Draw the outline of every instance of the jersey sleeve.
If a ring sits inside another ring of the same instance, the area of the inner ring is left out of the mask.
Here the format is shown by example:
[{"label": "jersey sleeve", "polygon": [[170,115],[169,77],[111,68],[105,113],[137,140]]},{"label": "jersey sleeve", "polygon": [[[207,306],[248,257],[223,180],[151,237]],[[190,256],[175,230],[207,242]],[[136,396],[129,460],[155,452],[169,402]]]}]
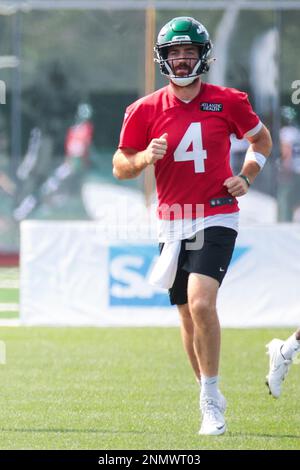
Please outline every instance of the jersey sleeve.
[{"label": "jersey sleeve", "polygon": [[130,105],[126,110],[122,127],[120,137],[118,148],[131,148],[140,151],[144,150],[148,145],[148,133],[149,127],[146,110],[140,105]]},{"label": "jersey sleeve", "polygon": [[254,135],[259,132],[263,125],[258,116],[253,110],[251,105],[248,99],[248,95],[243,92],[236,91],[233,95],[230,101],[230,115],[229,120],[231,133],[235,134],[238,139],[250,137]]}]

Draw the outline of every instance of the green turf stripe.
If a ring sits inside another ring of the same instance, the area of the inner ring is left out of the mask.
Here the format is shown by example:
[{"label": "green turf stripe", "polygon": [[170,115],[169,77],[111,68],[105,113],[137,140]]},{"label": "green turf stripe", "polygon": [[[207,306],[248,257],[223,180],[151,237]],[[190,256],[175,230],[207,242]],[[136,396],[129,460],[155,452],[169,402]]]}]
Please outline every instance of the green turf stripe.
[{"label": "green turf stripe", "polygon": [[19,291],[15,289],[0,289],[0,303],[15,303],[19,301]]},{"label": "green turf stripe", "polygon": [[0,312],[0,318],[3,319],[10,318],[8,319],[13,318],[17,318],[19,317],[19,313],[17,312]]}]

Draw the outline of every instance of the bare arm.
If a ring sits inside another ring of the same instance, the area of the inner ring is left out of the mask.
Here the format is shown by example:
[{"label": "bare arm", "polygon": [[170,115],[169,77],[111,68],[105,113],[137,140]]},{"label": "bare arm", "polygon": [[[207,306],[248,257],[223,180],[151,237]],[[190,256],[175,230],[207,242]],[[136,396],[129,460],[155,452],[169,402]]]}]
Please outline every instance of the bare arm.
[{"label": "bare arm", "polygon": [[113,174],[115,178],[120,179],[131,179],[137,177],[142,171],[148,165],[145,159],[145,151],[137,152],[133,149],[125,148],[127,149],[118,149],[115,153],[113,159]]},{"label": "bare arm", "polygon": [[280,144],[281,158],[282,167],[284,170],[288,172],[291,171],[292,150],[292,145],[288,142],[281,140]]},{"label": "bare arm", "polygon": [[[272,140],[269,132],[267,128],[263,125],[262,129],[258,133],[251,137],[247,138],[250,144],[246,154],[253,152],[257,152],[261,154],[266,158],[270,155],[272,148]],[[224,183],[228,190],[231,195],[235,197],[241,196],[247,193],[248,189],[248,186],[245,180],[238,176],[234,176],[226,179]],[[250,182],[252,184],[256,177],[259,173],[261,169],[257,162],[250,160],[245,160],[241,172],[243,175],[247,176]]]},{"label": "bare arm", "polygon": [[[248,138],[250,145],[247,151],[247,153],[253,152],[257,152],[263,154],[266,158],[270,155],[272,148],[272,140],[269,131],[264,125],[259,132],[253,136]],[[260,168],[258,164],[254,161],[249,160],[244,162],[241,172],[242,174],[246,175],[249,179],[252,184],[255,178],[260,172]]]},{"label": "bare arm", "polygon": [[159,160],[163,158],[167,150],[167,135],[166,133],[157,139],[152,139],[150,143],[146,149],[142,151],[138,151],[130,148],[118,149],[114,155],[113,160],[113,175],[118,179],[129,179],[137,177],[149,164],[154,164]]}]

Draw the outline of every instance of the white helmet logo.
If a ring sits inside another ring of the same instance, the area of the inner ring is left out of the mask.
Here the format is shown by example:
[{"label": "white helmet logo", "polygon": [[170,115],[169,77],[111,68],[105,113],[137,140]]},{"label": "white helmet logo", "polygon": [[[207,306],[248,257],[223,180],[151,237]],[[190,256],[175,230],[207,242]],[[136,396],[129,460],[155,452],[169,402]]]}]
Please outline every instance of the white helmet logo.
[{"label": "white helmet logo", "polygon": [[190,36],[186,35],[181,35],[179,36],[175,36],[172,38],[172,42],[183,41],[191,41],[191,40]]}]

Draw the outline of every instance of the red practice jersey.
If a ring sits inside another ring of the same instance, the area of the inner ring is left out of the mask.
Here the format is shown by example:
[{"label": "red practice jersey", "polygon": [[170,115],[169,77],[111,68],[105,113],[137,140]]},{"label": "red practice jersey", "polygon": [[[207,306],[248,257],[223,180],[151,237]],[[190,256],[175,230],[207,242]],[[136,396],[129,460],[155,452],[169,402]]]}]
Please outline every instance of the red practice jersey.
[{"label": "red practice jersey", "polygon": [[252,135],[259,131],[261,124],[259,118],[254,112],[248,100],[247,94],[234,89],[202,83],[199,94],[189,103],[183,102],[174,95],[169,85],[136,101],[127,108],[120,136],[119,148],[130,148],[140,151],[145,150],[152,139],[161,137],[163,133],[168,133],[168,147],[166,155],[154,165],[159,206],[158,213],[160,218],[169,218],[169,214],[165,207],[171,207],[175,205],[193,207],[191,217],[197,217],[196,204],[204,204],[204,216],[235,212],[239,210],[236,199],[231,197],[223,183],[232,173],[230,166],[230,135],[234,134],[239,138]]},{"label": "red practice jersey", "polygon": [[93,133],[93,125],[90,121],[86,121],[75,125],[69,128],[66,136],[65,145],[65,153],[67,157],[80,157],[87,161],[90,146],[92,141]]}]

